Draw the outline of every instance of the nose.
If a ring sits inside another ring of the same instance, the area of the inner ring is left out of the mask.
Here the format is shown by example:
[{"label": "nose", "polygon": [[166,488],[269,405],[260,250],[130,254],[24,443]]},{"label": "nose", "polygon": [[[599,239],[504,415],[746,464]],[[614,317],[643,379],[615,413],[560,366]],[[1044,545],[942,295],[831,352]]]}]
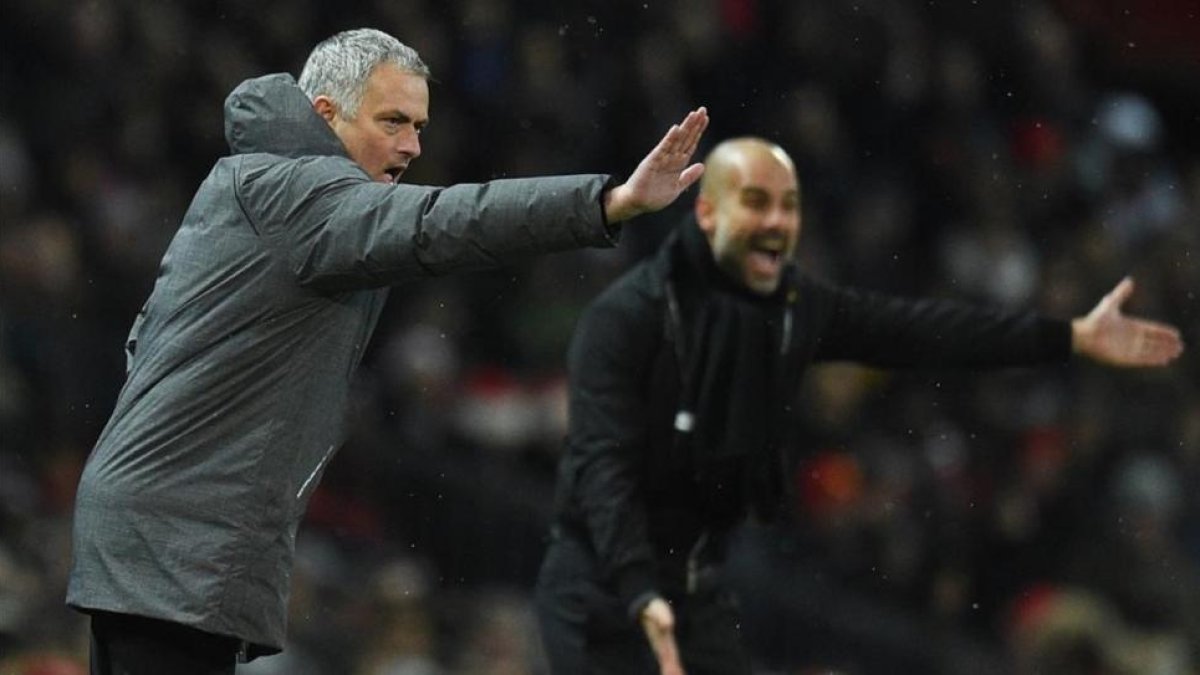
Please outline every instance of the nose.
[{"label": "nose", "polygon": [[766,216],[763,220],[763,228],[773,231],[786,229],[792,216],[792,212],[781,205],[774,205],[768,212]]},{"label": "nose", "polygon": [[401,154],[407,156],[410,160],[419,157],[421,153],[420,137],[418,131],[413,128],[409,128],[404,133],[399,135],[396,151]]}]

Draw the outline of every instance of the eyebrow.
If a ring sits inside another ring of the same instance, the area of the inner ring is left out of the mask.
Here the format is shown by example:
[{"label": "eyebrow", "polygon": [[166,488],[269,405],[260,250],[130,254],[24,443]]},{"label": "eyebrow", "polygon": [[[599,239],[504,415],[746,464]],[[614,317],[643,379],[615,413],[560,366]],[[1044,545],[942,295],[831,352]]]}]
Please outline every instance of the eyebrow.
[{"label": "eyebrow", "polygon": [[418,127],[425,127],[428,123],[428,119],[418,120],[414,120],[413,117],[399,109],[384,110],[378,113],[377,119],[397,119],[404,123],[412,123]]},{"label": "eyebrow", "polygon": [[[752,186],[741,187],[740,194],[744,197],[755,197],[770,198],[769,191],[763,188]],[[792,189],[785,192],[782,196],[784,198],[798,198],[800,192],[796,189]]]}]

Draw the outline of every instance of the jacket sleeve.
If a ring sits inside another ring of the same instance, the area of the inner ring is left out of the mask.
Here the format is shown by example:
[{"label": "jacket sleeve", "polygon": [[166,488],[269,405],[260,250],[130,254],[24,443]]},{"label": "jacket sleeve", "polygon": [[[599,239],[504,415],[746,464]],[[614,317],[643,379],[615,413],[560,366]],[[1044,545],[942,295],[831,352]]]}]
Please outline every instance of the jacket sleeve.
[{"label": "jacket sleeve", "polygon": [[650,547],[642,481],[644,453],[648,451],[648,411],[650,407],[645,385],[661,324],[653,315],[652,304],[611,303],[611,294],[591,306],[579,323],[567,358],[570,387],[570,424],[565,461],[570,469],[562,479],[568,481],[571,508],[582,517],[599,560],[601,574],[614,585],[623,605],[633,611],[656,593],[653,551]]},{"label": "jacket sleeve", "polygon": [[348,158],[324,157],[287,161],[256,171],[243,171],[238,183],[243,207],[262,231],[281,233],[291,267],[301,284],[324,292],[382,286],[413,278],[499,266],[538,254],[584,247],[613,245],[616,238],[603,219],[602,194],[610,179],[604,175],[589,175],[499,180],[486,183],[435,187],[371,182]]},{"label": "jacket sleeve", "polygon": [[1014,313],[943,299],[912,300],[850,289],[819,285],[812,290],[825,297],[821,304],[828,307],[816,354],[818,360],[850,360],[881,367],[915,366],[928,367],[991,367],[1024,366],[1067,361],[1070,355],[1070,326],[1068,322],[1044,317],[1032,312]]}]

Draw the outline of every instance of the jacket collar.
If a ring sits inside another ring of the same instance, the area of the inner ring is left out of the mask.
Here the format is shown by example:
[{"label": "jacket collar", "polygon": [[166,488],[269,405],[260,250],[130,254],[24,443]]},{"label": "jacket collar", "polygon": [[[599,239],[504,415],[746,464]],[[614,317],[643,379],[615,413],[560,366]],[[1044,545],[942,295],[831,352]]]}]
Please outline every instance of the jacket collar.
[{"label": "jacket collar", "polygon": [[711,248],[706,237],[693,216],[689,216],[668,234],[655,256],[655,264],[664,280],[673,279],[677,282],[725,292],[755,304],[779,304],[789,297],[789,292],[797,288],[800,272],[798,265],[794,260],[786,263],[780,285],[773,294],[765,296],[751,291],[733,280],[717,267]]}]

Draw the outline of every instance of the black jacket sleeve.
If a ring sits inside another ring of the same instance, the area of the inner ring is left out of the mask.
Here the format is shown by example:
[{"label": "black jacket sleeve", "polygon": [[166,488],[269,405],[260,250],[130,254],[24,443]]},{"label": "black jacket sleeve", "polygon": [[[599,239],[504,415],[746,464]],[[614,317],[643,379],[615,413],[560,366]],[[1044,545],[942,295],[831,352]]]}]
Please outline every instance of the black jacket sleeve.
[{"label": "black jacket sleeve", "polygon": [[569,469],[559,478],[567,482],[570,512],[584,523],[604,576],[611,583],[627,608],[655,594],[654,557],[649,541],[642,477],[648,434],[648,396],[645,384],[661,337],[661,315],[648,297],[628,284],[617,284],[597,300],[580,320],[568,354],[568,373],[570,385],[570,426],[564,462]]},{"label": "black jacket sleeve", "polygon": [[942,299],[911,300],[812,282],[806,290],[824,310],[815,358],[819,360],[851,360],[879,367],[915,366],[928,367],[997,367],[1034,365],[1066,361],[1070,355],[1070,323],[1029,312],[1013,313]]}]

